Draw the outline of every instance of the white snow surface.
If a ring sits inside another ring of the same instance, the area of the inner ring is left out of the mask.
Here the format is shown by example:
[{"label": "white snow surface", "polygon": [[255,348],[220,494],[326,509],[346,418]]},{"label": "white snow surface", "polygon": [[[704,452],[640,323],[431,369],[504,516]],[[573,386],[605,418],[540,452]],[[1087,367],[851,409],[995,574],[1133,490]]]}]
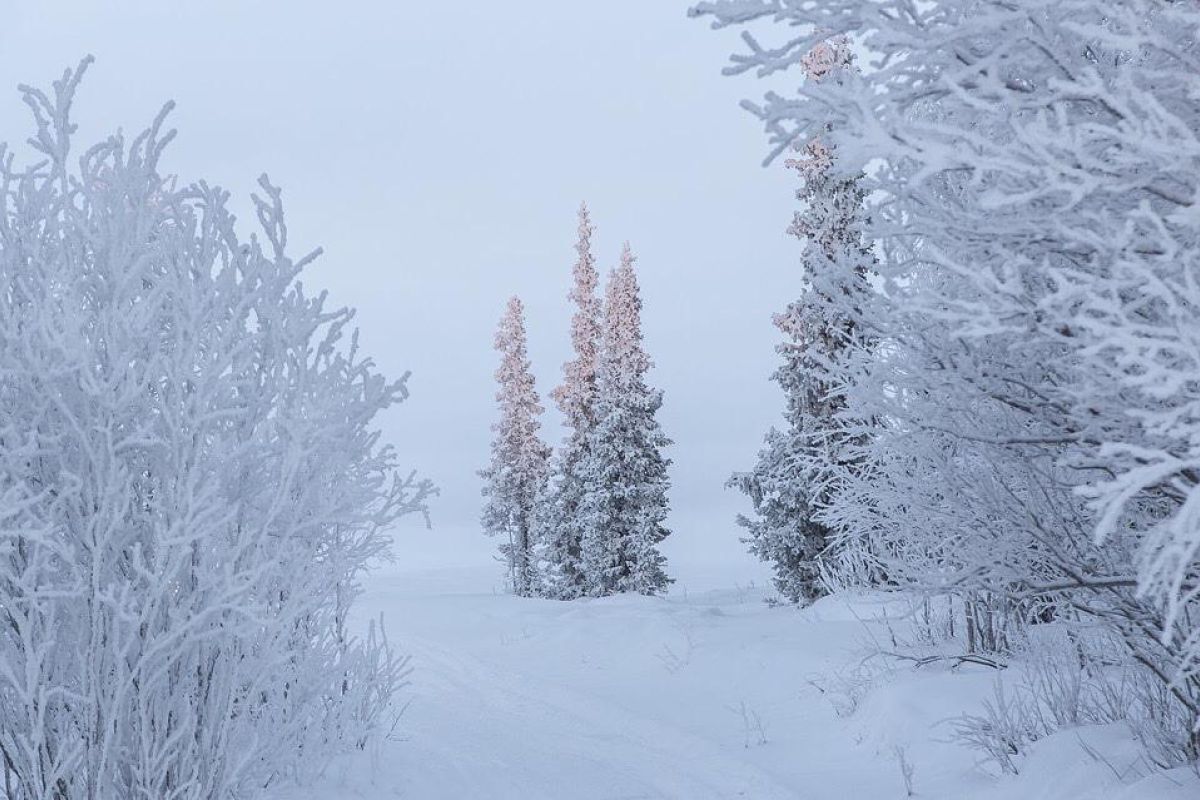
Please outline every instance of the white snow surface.
[{"label": "white snow surface", "polygon": [[516,598],[499,592],[501,565],[443,566],[389,566],[372,577],[358,613],[362,619],[383,613],[391,641],[412,656],[411,685],[403,692],[410,702],[393,736],[369,753],[336,763],[316,786],[277,788],[271,800],[396,797],[417,800],[713,800],[837,800],[906,798],[898,752],[912,765],[913,796],[930,800],[1176,800],[1200,796],[1200,778],[1187,768],[1160,774],[1147,766],[1127,730],[1118,725],[1065,730],[1041,741],[1019,763],[1020,775],[1001,775],[974,752],[951,741],[950,718],[978,710],[995,685],[996,671],[983,667],[867,662],[874,679],[848,714],[847,695],[857,693],[864,655],[888,633],[879,616],[896,612],[896,603],[870,597],[828,598],[807,609],[766,605],[767,587],[722,579],[722,568],[692,569],[690,585],[677,584],[666,598],[626,596],[568,602]]}]

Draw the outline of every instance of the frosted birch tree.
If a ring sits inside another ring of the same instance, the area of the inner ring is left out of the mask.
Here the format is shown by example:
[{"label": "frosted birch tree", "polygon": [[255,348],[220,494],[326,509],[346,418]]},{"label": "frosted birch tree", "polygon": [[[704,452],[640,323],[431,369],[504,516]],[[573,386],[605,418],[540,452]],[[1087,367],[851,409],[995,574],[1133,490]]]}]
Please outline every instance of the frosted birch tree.
[{"label": "frosted birch tree", "polygon": [[499,420],[493,427],[494,435],[490,465],[480,473],[486,482],[483,493],[487,497],[481,520],[486,534],[502,538],[501,553],[507,565],[507,577],[512,591],[519,596],[531,596],[538,587],[534,524],[535,506],[545,490],[550,450],[539,438],[540,417],[544,410],[537,394],[528,356],[523,303],[515,296],[509,300],[495,337],[495,347],[501,355],[501,363],[495,374],[498,385],[496,397],[500,412]]},{"label": "frosted birch tree", "polygon": [[404,665],[376,630],[362,638],[350,634],[345,621],[365,566],[387,552],[386,528],[402,514],[421,511],[429,487],[397,472],[395,453],[381,443],[374,416],[406,397],[405,383],[382,378],[349,335],[352,313],[305,291],[298,277],[317,254],[291,258],[279,190],[262,177],[254,202],[261,233],[241,238],[223,190],[201,181],[183,186],[160,173],[160,160],[174,133],[164,127],[169,106],[136,138],[114,135],[83,151],[73,148],[70,110],[87,61],[55,83],[52,92],[21,88],[34,119],[36,162],[23,166],[6,150],[0,159],[0,526],[0,756],[9,800],[96,798],[206,799],[252,796],[283,780],[312,774],[339,751],[361,747],[384,716]]},{"label": "frosted birch tree", "polygon": [[665,559],[657,547],[670,533],[664,524],[669,508],[669,461],[662,452],[670,443],[655,417],[662,404],[662,393],[647,384],[646,377],[653,364],[644,349],[641,322],[642,305],[632,251],[626,243],[618,266],[610,275],[606,285],[596,407],[596,423],[589,433],[587,450],[579,468],[586,489],[580,513],[582,565],[588,593],[596,596],[628,591],[651,595],[662,592],[670,582],[665,572]]},{"label": "frosted birch tree", "polygon": [[586,488],[578,467],[587,454],[589,434],[596,420],[597,371],[600,346],[601,304],[598,295],[599,278],[590,244],[594,231],[586,205],[581,205],[578,216],[577,258],[573,268],[573,285],[568,297],[576,306],[571,325],[571,338],[575,357],[564,365],[564,382],[551,393],[561,410],[568,433],[552,463],[551,480],[543,497],[538,503],[537,528],[545,568],[544,591],[550,596],[567,600],[585,593],[586,581],[582,570],[580,508]]}]

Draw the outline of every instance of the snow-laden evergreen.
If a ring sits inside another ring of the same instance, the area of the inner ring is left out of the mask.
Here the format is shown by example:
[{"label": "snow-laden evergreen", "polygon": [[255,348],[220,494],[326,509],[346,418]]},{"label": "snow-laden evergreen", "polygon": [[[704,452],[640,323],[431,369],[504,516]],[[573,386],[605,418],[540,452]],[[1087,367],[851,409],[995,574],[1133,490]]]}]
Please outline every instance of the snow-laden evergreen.
[{"label": "snow-laden evergreen", "polygon": [[501,363],[495,374],[498,385],[496,397],[501,417],[493,426],[494,435],[489,466],[480,472],[486,483],[482,493],[487,498],[482,515],[484,533],[504,539],[499,549],[506,563],[510,589],[519,596],[531,596],[539,585],[533,527],[535,505],[546,488],[550,450],[539,438],[540,417],[544,410],[537,393],[528,355],[523,303],[515,296],[509,300],[495,337],[495,348],[501,355]]},{"label": "snow-laden evergreen", "polygon": [[590,432],[596,421],[597,370],[601,343],[601,304],[598,294],[599,278],[590,244],[594,231],[586,204],[579,208],[576,250],[577,257],[573,269],[573,286],[567,298],[577,306],[570,325],[574,358],[564,365],[564,382],[553,390],[552,395],[563,415],[567,436],[552,461],[551,479],[537,507],[536,527],[544,568],[542,593],[564,600],[579,597],[586,591],[586,579],[582,569],[580,510],[587,487],[579,466],[586,457]]},{"label": "snow-laden evergreen", "polygon": [[609,274],[605,292],[595,425],[591,429],[579,470],[586,489],[580,516],[582,564],[588,594],[605,595],[618,592],[659,593],[670,583],[658,545],[670,533],[664,524],[668,512],[669,462],[662,452],[670,443],[655,417],[662,404],[662,392],[647,385],[646,377],[653,364],[644,349],[641,322],[642,306],[632,250],[625,244],[619,266]]},{"label": "snow-laden evergreen", "polygon": [[39,159],[26,167],[0,152],[0,648],[0,766],[7,800],[134,798],[193,800],[255,796],[284,777],[313,776],[339,751],[360,749],[389,714],[389,700],[402,678],[403,664],[374,629],[365,639],[350,635],[346,622],[365,567],[389,547],[385,530],[402,514],[422,510],[428,486],[403,478],[374,425],[376,414],[407,397],[404,381],[387,381],[347,338],[352,314],[306,292],[298,278],[317,254],[291,258],[279,191],[263,176],[254,204],[262,232],[242,239],[223,190],[203,182],[181,186],[160,173],[160,158],[175,132],[164,127],[168,108],[132,140],[119,133],[77,153],[70,109],[87,61],[55,83],[52,93],[22,88],[37,125],[30,143]]},{"label": "snow-laden evergreen", "polygon": [[[829,496],[830,467],[849,463],[845,425],[837,416],[845,405],[837,384],[846,359],[852,358],[859,334],[855,323],[861,303],[870,290],[866,279],[874,259],[863,239],[864,215],[860,175],[840,172],[834,148],[820,136],[803,145],[800,156],[788,162],[804,181],[796,196],[803,203],[788,231],[805,243],[802,261],[804,286],[801,295],[773,320],[786,339],[776,347],[784,361],[772,376],[785,393],[785,428],[770,430],[752,472],[736,473],[729,483],[748,495],[753,504],[754,516],[738,516],[751,551],[774,567],[776,589],[790,601],[812,600],[824,593],[821,560],[831,558],[832,532],[818,517]],[[819,43],[802,61],[808,81],[836,81],[853,62],[845,39]]]}]

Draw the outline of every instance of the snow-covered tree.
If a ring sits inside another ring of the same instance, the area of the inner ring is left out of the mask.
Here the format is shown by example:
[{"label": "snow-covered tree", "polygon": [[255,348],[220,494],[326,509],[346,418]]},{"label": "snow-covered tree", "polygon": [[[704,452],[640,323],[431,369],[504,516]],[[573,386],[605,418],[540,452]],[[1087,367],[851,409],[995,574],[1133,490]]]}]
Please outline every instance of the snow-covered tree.
[{"label": "snow-covered tree", "polygon": [[[804,242],[802,295],[773,320],[786,339],[776,348],[785,361],[772,376],[784,391],[786,428],[770,430],[753,471],[735,474],[729,482],[751,498],[755,516],[739,516],[752,552],[773,566],[777,591],[791,601],[811,600],[823,593],[821,559],[828,556],[832,538],[828,526],[817,518],[829,501],[829,468],[852,463],[847,455],[845,423],[837,417],[845,406],[838,387],[846,356],[860,345],[856,323],[864,297],[870,290],[866,278],[874,260],[863,238],[864,197],[859,175],[840,173],[834,148],[820,135],[804,144],[800,157],[788,161],[803,180],[796,197],[803,203],[788,231]],[[807,81],[835,81],[852,66],[852,56],[844,38],[818,43],[802,61]]]},{"label": "snow-covered tree", "polygon": [[665,560],[657,545],[670,534],[664,523],[669,509],[669,461],[661,451],[670,444],[655,416],[662,404],[662,392],[647,385],[646,376],[653,364],[644,350],[641,323],[642,304],[631,249],[626,243],[619,266],[610,274],[605,291],[595,424],[589,434],[588,445],[579,469],[586,488],[580,515],[582,528],[581,551],[587,590],[592,595],[633,592],[650,595],[663,591],[670,582],[664,570]]},{"label": "snow-covered tree", "polygon": [[[1197,274],[1200,232],[1200,112],[1195,86],[1200,7],[1166,0],[936,0],[926,3],[850,0],[781,4],[772,0],[711,0],[692,10],[723,26],[772,19],[788,28],[777,44],[763,44],[750,33],[730,72],[777,73],[796,65],[815,41],[846,34],[871,55],[870,67],[841,86],[805,82],[795,97],[774,93],[749,108],[765,122],[777,153],[832,126],[830,137],[848,167],[875,161],[863,188],[874,198],[872,236],[880,242],[883,300],[867,322],[879,335],[878,356],[847,384],[848,423],[873,416],[881,422],[878,435],[858,442],[861,470],[843,471],[822,519],[847,533],[845,547],[880,563],[892,580],[965,598],[964,611],[991,631],[984,638],[997,647],[1029,620],[1078,615],[1118,636],[1129,664],[1148,671],[1200,723],[1200,538],[1195,535],[1200,481],[1196,468]],[[1196,758],[1200,739],[1182,745]]]},{"label": "snow-covered tree", "polygon": [[387,381],[346,337],[352,314],[305,292],[298,277],[314,256],[290,258],[279,190],[262,177],[255,202],[262,237],[240,238],[224,191],[202,182],[181,187],[159,173],[159,159],[174,133],[163,128],[167,110],[131,141],[118,133],[76,155],[69,109],[87,61],[55,83],[53,93],[21,88],[35,119],[36,164],[21,167],[7,151],[0,155],[0,667],[0,755],[8,800],[99,798],[204,799],[256,796],[271,784],[320,769],[338,751],[361,746],[386,709],[404,666],[376,632],[363,639],[349,635],[344,621],[366,564],[387,551],[385,529],[401,514],[421,510],[428,486],[396,475],[394,452],[380,444],[375,414],[407,396],[404,381]]},{"label": "snow-covered tree", "polygon": [[573,285],[568,297],[576,306],[570,327],[574,358],[564,366],[564,381],[551,393],[563,415],[568,434],[552,462],[551,480],[537,507],[537,535],[544,563],[543,590],[549,596],[566,599],[580,596],[586,589],[581,563],[580,507],[587,487],[578,467],[587,454],[589,434],[596,420],[597,371],[600,346],[601,303],[598,294],[598,276],[591,248],[591,238],[594,232],[586,205],[581,205],[578,216],[577,258],[573,268]]},{"label": "snow-covered tree", "polygon": [[499,386],[496,397],[500,410],[500,420],[493,426],[494,436],[490,465],[479,474],[487,481],[482,493],[487,498],[481,519],[485,533],[505,539],[500,549],[507,565],[508,579],[513,593],[531,597],[538,585],[533,524],[535,505],[544,492],[548,474],[549,448],[539,439],[540,419],[543,409],[537,394],[528,356],[523,303],[515,296],[509,300],[495,337],[495,347],[501,355],[501,363],[495,374]]}]

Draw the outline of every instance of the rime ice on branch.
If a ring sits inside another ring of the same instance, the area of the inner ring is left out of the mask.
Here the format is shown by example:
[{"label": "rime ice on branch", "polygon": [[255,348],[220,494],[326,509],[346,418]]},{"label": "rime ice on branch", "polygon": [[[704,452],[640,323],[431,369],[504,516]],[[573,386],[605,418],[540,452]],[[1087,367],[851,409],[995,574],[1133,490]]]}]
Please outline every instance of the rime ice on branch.
[{"label": "rime ice on branch", "polygon": [[255,200],[260,236],[242,239],[223,190],[201,181],[179,189],[158,168],[173,131],[163,128],[167,109],[131,141],[118,133],[75,157],[69,111],[87,61],[55,83],[53,94],[22,88],[38,128],[31,143],[41,162],[24,168],[0,152],[0,499],[0,747],[7,798],[175,798],[179,800],[256,796],[284,776],[311,777],[339,752],[360,749],[387,718],[404,666],[375,629],[363,639],[348,635],[345,622],[366,565],[388,549],[387,528],[402,514],[421,511],[430,487],[397,472],[395,453],[381,444],[375,414],[407,397],[404,380],[386,381],[349,336],[352,314],[306,292],[298,279],[313,256],[290,258],[279,190],[263,177]]}]

